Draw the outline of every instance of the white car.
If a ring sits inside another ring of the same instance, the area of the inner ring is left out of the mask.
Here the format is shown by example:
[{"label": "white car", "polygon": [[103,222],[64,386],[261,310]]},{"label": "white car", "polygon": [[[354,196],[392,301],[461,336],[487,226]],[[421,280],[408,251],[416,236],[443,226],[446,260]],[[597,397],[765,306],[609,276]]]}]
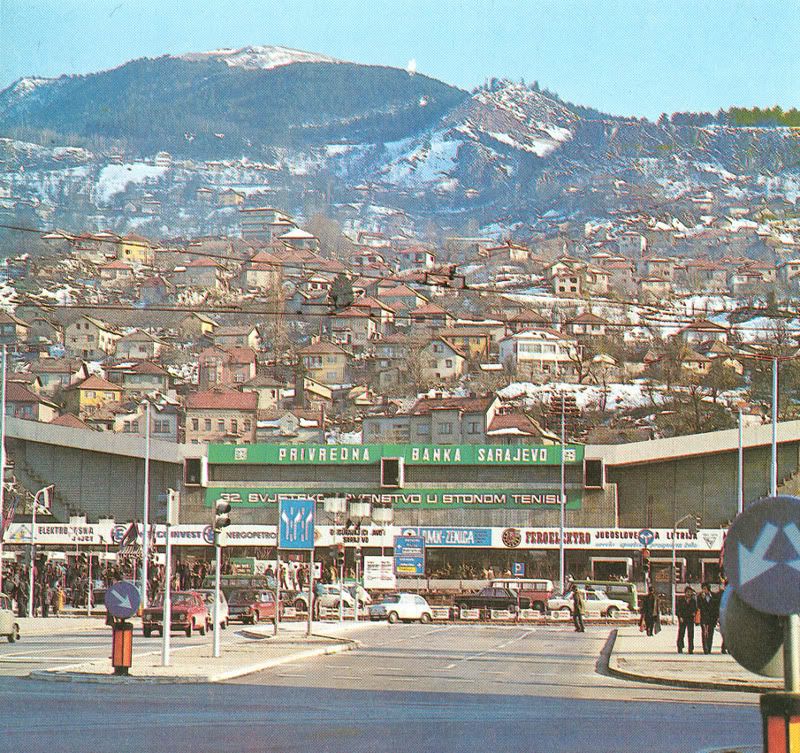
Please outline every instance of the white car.
[{"label": "white car", "polygon": [[[627,603],[620,600],[610,599],[603,591],[583,591],[587,616],[594,617],[599,617],[603,616],[613,618],[622,611],[629,609]],[[548,600],[548,611],[553,612],[568,612],[571,616],[573,607],[573,599],[571,591],[555,597]]]},{"label": "white car", "polygon": [[370,621],[386,620],[392,624],[402,621],[418,621],[429,624],[432,620],[432,611],[426,600],[417,594],[407,593],[398,593],[386,595],[380,603],[372,605],[369,610]]},{"label": "white car", "polygon": [[[315,610],[321,607],[325,607],[338,610],[340,602],[344,608],[353,608],[355,603],[353,595],[354,585],[346,585],[342,588],[337,582],[333,584],[317,584],[315,588]],[[306,612],[308,608],[308,591],[296,592],[291,603],[298,611]],[[359,585],[358,590],[359,609],[364,610],[371,601],[369,593]]]},{"label": "white car", "polygon": [[19,626],[15,619],[15,615],[12,609],[12,603],[10,597],[5,594],[0,593],[0,636],[5,635],[9,642],[13,643],[19,639],[20,635]]},{"label": "white car", "polygon": [[[224,593],[220,589],[220,614],[217,621],[222,629],[226,629],[229,623],[229,609],[227,600]],[[214,604],[214,589],[200,589],[196,591],[202,596],[207,608],[210,616],[213,622]]]}]

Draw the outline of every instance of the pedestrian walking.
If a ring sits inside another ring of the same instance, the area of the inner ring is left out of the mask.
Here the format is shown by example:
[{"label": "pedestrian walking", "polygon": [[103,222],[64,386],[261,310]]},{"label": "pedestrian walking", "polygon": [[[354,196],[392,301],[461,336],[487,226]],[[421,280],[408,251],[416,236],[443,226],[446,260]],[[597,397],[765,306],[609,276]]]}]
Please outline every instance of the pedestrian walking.
[{"label": "pedestrian walking", "polygon": [[586,611],[586,603],[584,593],[579,589],[578,585],[573,583],[572,587],[573,609],[573,620],[576,632],[585,632],[584,618]]},{"label": "pedestrian walking", "polygon": [[[721,600],[728,583],[727,578],[723,577],[722,576],[719,589],[717,593],[717,613],[719,618],[721,606]],[[722,639],[721,648],[721,654],[727,654],[728,652],[726,645],[725,637],[720,628],[721,641]]]},{"label": "pedestrian walking", "polygon": [[641,616],[640,621],[640,626],[643,626],[648,636],[651,636],[660,632],[661,627],[660,622],[659,600],[654,588],[651,586],[646,594],[643,596],[640,609]]},{"label": "pedestrian walking", "polygon": [[700,620],[703,648],[704,654],[710,654],[712,650],[715,629],[719,615],[719,605],[717,600],[711,592],[709,582],[704,582],[701,586],[701,592],[698,598],[698,606],[700,614]]},{"label": "pedestrian walking", "polygon": [[676,614],[679,626],[677,641],[677,647],[678,653],[683,653],[684,647],[684,637],[688,646],[688,653],[692,654],[694,651],[694,630],[698,607],[694,591],[690,586],[686,586],[683,596],[678,602],[676,606]]}]

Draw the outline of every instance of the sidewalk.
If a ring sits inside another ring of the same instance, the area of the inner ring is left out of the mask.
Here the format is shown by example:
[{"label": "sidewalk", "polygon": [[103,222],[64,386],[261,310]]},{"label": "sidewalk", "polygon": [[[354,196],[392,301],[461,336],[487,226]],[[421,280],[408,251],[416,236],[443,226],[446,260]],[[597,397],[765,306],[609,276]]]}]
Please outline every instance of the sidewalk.
[{"label": "sidewalk", "polygon": [[[370,623],[313,623],[311,637],[306,638],[306,623],[283,623],[278,636],[273,636],[273,625],[239,628],[231,626],[225,635],[236,634],[235,642],[223,644],[220,658],[212,658],[212,639],[208,635],[195,645],[172,648],[170,667],[161,667],[161,639],[150,639],[144,644],[135,619],[133,665],[128,676],[114,676],[110,659],[76,664],[31,672],[29,678],[71,682],[107,682],[118,683],[147,682],[156,683],[219,682],[302,659],[348,651],[358,646],[358,641],[347,636],[375,625]],[[151,649],[141,655],[136,653],[144,645]]]},{"label": "sidewalk", "polygon": [[609,673],[620,678],[659,684],[683,687],[734,690],[760,693],[783,688],[783,680],[762,677],[745,670],[729,654],[720,654],[721,638],[718,630],[715,634],[713,652],[708,655],[703,654],[699,628],[695,630],[695,654],[678,654],[676,644],[678,625],[665,624],[659,634],[649,637],[636,627],[623,627],[618,629],[609,655],[608,666]]},{"label": "sidewalk", "polygon": [[64,615],[57,617],[50,616],[46,618],[36,617],[32,618],[22,617],[16,617],[15,622],[19,623],[21,640],[24,640],[26,636],[51,635],[63,635],[106,628],[105,616],[99,616],[85,617],[85,610],[83,615]]}]

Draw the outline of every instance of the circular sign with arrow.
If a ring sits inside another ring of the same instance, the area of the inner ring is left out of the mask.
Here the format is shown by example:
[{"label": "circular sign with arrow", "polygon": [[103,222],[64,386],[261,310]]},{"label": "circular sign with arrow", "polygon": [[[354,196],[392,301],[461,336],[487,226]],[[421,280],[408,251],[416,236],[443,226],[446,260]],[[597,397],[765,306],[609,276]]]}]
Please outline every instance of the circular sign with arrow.
[{"label": "circular sign with arrow", "polygon": [[107,611],[113,616],[120,619],[126,619],[134,615],[138,610],[140,603],[140,595],[138,589],[135,584],[127,581],[120,581],[111,585],[106,592],[104,601]]},{"label": "circular sign with arrow", "polygon": [[730,585],[747,605],[763,613],[782,616],[800,613],[800,498],[787,496],[765,498],[750,506],[735,519],[728,532],[724,548],[725,571]]}]

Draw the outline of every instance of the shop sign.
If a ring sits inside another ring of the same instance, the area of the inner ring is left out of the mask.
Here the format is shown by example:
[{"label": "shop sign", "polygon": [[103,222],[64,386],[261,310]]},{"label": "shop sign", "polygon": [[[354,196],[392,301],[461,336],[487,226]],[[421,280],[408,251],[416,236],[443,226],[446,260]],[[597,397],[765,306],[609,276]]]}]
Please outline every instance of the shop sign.
[{"label": "shop sign", "polygon": [[[622,550],[640,551],[642,545],[640,535],[643,529],[607,528],[566,528],[564,534],[564,546],[571,549]],[[542,527],[538,528],[492,528],[493,548],[520,549],[554,549],[560,547],[560,533],[557,527]],[[679,551],[720,551],[724,538],[724,531],[717,529],[701,529],[695,535],[686,530],[677,530],[675,537],[675,549]],[[671,551],[673,546],[673,529],[647,529],[650,543],[648,548],[652,551]]]},{"label": "shop sign", "polygon": [[[207,488],[205,494],[205,506],[213,508],[218,501],[226,501],[233,506],[246,507],[277,506],[279,499],[311,498],[321,503],[327,497],[344,496],[350,501],[368,502],[373,505],[391,506],[397,509],[418,509],[469,508],[488,509],[501,507],[507,509],[540,509],[558,507],[560,503],[560,494],[558,490],[529,489],[525,490],[468,490],[440,489],[406,490],[394,492],[363,490],[352,490],[345,494],[335,490],[310,492],[299,488],[226,488]],[[581,509],[582,495],[581,490],[568,490],[566,508],[572,510]]]},{"label": "shop sign", "polygon": [[492,546],[492,528],[461,528],[439,527],[401,527],[400,536],[421,536],[424,540],[426,546],[439,547],[480,547],[487,548]]},{"label": "shop sign", "polygon": [[[326,465],[378,464],[382,457],[401,458],[409,465],[512,465],[519,466],[542,465],[559,465],[561,461],[561,445],[455,445],[451,446],[439,445],[374,444],[358,445],[308,445],[252,444],[248,445],[209,445],[208,462],[212,464]],[[569,464],[583,463],[584,449],[583,445],[566,445],[564,449],[564,463]]]}]

